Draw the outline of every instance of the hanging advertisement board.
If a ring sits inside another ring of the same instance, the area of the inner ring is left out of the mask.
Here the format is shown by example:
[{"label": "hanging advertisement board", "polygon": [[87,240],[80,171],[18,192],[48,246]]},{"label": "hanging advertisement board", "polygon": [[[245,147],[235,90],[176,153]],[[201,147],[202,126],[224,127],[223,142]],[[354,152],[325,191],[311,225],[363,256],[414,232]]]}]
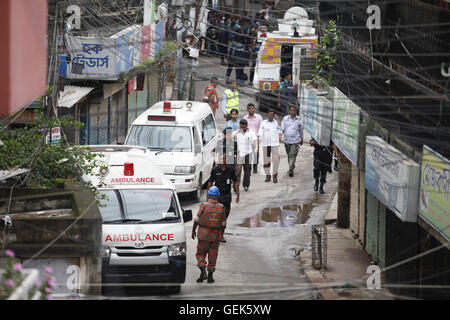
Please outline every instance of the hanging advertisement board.
[{"label": "hanging advertisement board", "polygon": [[[66,38],[67,48],[71,58],[70,64],[67,69],[67,79],[86,79],[109,80],[117,80],[117,75],[115,69],[115,40],[110,38],[96,38],[90,37],[70,36]],[[81,75],[71,67],[75,64],[81,64]]]},{"label": "hanging advertisement board", "polygon": [[360,108],[344,95],[339,89],[335,88],[334,101],[333,121],[332,140],[343,154],[355,165],[358,166],[359,133],[360,115]]},{"label": "hanging advertisement board", "polygon": [[[136,25],[128,28],[108,38],[85,37],[77,36],[66,36],[67,49],[70,56],[70,64],[67,69],[67,79],[109,80],[116,81],[122,72],[128,72],[135,66],[141,62],[141,31],[142,27]],[[79,66],[81,70],[74,68]]]},{"label": "hanging advertisement board", "polygon": [[420,172],[420,166],[415,162],[393,147],[379,137],[373,136],[366,136],[366,143],[365,180],[366,188],[372,193],[404,222],[417,222],[418,203]]},{"label": "hanging advertisement board", "polygon": [[450,161],[434,151],[427,146],[424,146],[421,170],[419,207],[419,215],[444,237],[450,241]]},{"label": "hanging advertisement board", "polygon": [[302,124],[305,129],[319,144],[329,146],[331,139],[332,119],[333,113],[333,109],[331,101],[323,97],[319,96],[318,97],[315,89],[302,85],[300,104],[300,117],[302,121]]}]

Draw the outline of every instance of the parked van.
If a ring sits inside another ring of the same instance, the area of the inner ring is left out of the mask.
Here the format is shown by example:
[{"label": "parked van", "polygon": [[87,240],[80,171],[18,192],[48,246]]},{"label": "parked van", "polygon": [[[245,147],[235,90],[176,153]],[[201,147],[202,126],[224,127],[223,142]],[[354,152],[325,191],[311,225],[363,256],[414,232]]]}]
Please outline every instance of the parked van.
[{"label": "parked van", "polygon": [[104,155],[101,161],[105,162],[105,167],[100,169],[101,176],[84,176],[85,180],[90,181],[105,198],[100,200],[101,204],[99,208],[103,220],[102,235],[102,282],[107,284],[134,283],[160,283],[166,285],[174,292],[179,292],[181,284],[185,282],[186,268],[186,239],[184,223],[192,220],[192,210],[182,210],[173,185],[158,168],[152,164],[150,152],[147,148],[132,146],[119,146],[105,145],[103,146],[89,146],[90,152],[100,153]]},{"label": "parked van", "polygon": [[[294,85],[299,85],[300,80],[308,80],[312,78],[312,74],[315,66],[318,37],[315,34],[315,28],[312,28],[313,21],[308,19],[308,13],[302,7],[293,7],[285,13],[284,19],[278,19],[278,30],[272,32],[268,32],[266,26],[261,26],[258,35],[258,40],[261,44],[258,54],[255,69],[255,75],[253,81],[253,86],[261,91],[269,92],[277,90],[280,82],[283,76],[288,73],[292,74],[292,78]],[[294,36],[294,27],[299,34]]]},{"label": "parked van", "polygon": [[155,104],[145,111],[133,122],[124,144],[142,146],[149,149],[153,163],[161,169],[175,186],[178,193],[190,193],[195,200],[200,201],[203,185],[207,183],[214,161],[213,154],[217,141],[216,123],[210,107],[207,103],[190,101],[162,101]]}]

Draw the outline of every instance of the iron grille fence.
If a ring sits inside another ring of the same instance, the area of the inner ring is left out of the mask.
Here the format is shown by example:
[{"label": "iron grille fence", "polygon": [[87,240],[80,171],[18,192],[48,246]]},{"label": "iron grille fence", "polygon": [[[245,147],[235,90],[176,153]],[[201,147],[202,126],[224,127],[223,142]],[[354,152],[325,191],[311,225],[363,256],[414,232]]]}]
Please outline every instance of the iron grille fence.
[{"label": "iron grille fence", "polygon": [[318,269],[327,269],[327,229],[325,225],[313,225],[311,230],[312,234],[312,264],[313,268]]}]

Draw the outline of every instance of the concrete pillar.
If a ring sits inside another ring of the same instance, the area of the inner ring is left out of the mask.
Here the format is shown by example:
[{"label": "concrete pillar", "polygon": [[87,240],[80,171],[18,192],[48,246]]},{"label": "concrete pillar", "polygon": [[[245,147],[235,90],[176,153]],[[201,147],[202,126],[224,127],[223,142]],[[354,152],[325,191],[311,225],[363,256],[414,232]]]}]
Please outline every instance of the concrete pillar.
[{"label": "concrete pillar", "polygon": [[349,159],[347,159],[339,150],[339,164],[338,187],[338,200],[337,223],[337,228],[349,228],[350,222],[350,205],[351,183],[351,163]]}]

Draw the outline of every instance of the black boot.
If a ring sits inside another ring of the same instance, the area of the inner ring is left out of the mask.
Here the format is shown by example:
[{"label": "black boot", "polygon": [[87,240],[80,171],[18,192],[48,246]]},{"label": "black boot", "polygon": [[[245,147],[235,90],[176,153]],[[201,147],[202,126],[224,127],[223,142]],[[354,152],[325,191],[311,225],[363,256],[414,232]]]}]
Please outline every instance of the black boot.
[{"label": "black boot", "polygon": [[322,194],[324,194],[325,193],[323,188],[324,184],[324,182],[321,182],[320,185],[319,193]]},{"label": "black boot", "polygon": [[317,179],[315,180],[314,191],[317,192],[318,191],[319,185],[319,180]]},{"label": "black boot", "polygon": [[207,279],[208,278],[206,272],[206,268],[204,267],[199,267],[201,271],[200,277],[196,280],[199,284],[200,283]]},{"label": "black boot", "polygon": [[214,283],[215,281],[213,277],[213,272],[209,271],[211,272],[208,272],[207,283]]}]

